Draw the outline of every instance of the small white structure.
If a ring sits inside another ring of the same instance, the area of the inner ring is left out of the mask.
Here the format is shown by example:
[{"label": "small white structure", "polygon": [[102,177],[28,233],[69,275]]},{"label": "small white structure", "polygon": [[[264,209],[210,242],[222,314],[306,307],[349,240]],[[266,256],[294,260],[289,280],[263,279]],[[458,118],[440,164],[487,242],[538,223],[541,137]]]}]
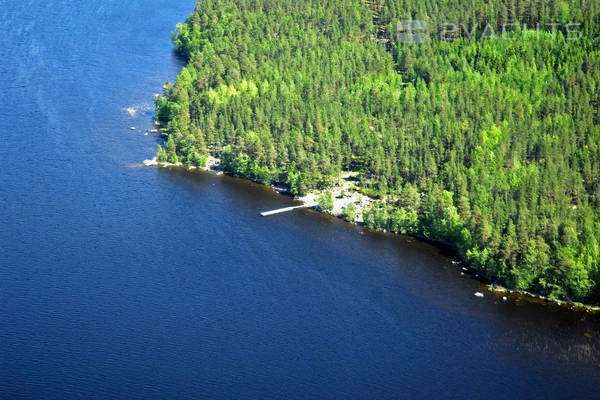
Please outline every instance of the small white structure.
[{"label": "small white structure", "polygon": [[316,204],[304,204],[304,205],[288,207],[283,208],[271,211],[261,212],[260,215],[264,217],[265,217],[276,214],[287,212],[298,209],[303,208],[310,208],[315,207],[318,205]]}]

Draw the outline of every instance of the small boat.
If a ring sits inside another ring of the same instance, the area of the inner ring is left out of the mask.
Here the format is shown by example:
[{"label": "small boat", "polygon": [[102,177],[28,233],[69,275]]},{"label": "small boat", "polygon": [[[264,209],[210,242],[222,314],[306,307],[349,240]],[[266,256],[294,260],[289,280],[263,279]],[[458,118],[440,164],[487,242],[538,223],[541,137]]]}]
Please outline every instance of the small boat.
[{"label": "small boat", "polygon": [[475,292],[474,295],[475,297],[482,298],[484,297],[484,294],[480,292]]}]

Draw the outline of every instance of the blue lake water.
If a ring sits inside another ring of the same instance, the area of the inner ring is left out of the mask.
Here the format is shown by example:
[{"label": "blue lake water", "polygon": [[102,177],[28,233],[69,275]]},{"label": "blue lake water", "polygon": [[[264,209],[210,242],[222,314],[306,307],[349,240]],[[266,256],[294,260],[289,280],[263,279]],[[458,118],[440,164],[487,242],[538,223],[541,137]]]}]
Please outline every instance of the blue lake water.
[{"label": "blue lake water", "polygon": [[[554,312],[544,306],[472,296],[481,285],[451,263],[451,256],[427,243],[364,230],[306,210],[261,219],[258,212],[294,203],[291,199],[242,180],[202,173],[135,167],[141,160],[151,157],[158,139],[142,133],[151,127],[152,99],[166,80],[175,78],[183,63],[173,55],[169,34],[194,8],[194,0],[66,1],[0,0],[0,205],[0,398],[211,398],[354,398],[358,399],[439,398],[598,398],[600,377],[600,325],[584,315]],[[137,110],[133,117],[125,109]]]}]

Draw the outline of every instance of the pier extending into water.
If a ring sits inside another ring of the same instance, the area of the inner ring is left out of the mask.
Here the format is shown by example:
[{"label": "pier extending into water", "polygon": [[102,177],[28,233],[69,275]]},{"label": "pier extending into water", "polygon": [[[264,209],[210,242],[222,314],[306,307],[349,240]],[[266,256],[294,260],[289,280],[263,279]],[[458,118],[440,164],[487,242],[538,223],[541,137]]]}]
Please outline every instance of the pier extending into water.
[{"label": "pier extending into water", "polygon": [[262,212],[260,214],[261,216],[266,217],[268,216],[286,212],[292,211],[296,209],[305,208],[311,208],[316,206],[318,204],[304,204],[304,205],[288,207],[278,209],[270,211]]}]

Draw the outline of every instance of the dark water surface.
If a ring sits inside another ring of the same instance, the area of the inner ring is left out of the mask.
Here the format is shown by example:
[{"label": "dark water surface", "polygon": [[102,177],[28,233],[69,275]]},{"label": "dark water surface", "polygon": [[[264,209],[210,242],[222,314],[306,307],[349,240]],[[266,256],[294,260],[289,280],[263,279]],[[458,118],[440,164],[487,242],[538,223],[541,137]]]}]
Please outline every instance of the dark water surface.
[{"label": "dark water surface", "polygon": [[[0,0],[0,161],[0,398],[8,398],[443,398],[598,398],[600,391],[600,332],[597,324],[579,315],[554,313],[544,307],[472,297],[480,285],[451,264],[451,259],[430,244],[369,232],[306,210],[263,219],[257,213],[293,202],[260,186],[231,178],[162,169],[126,168],[152,155],[157,139],[142,132],[151,127],[152,97],[167,79],[173,80],[182,64],[172,55],[169,32],[193,10],[194,0],[48,0]],[[129,106],[140,110],[133,118],[124,111]]]}]

